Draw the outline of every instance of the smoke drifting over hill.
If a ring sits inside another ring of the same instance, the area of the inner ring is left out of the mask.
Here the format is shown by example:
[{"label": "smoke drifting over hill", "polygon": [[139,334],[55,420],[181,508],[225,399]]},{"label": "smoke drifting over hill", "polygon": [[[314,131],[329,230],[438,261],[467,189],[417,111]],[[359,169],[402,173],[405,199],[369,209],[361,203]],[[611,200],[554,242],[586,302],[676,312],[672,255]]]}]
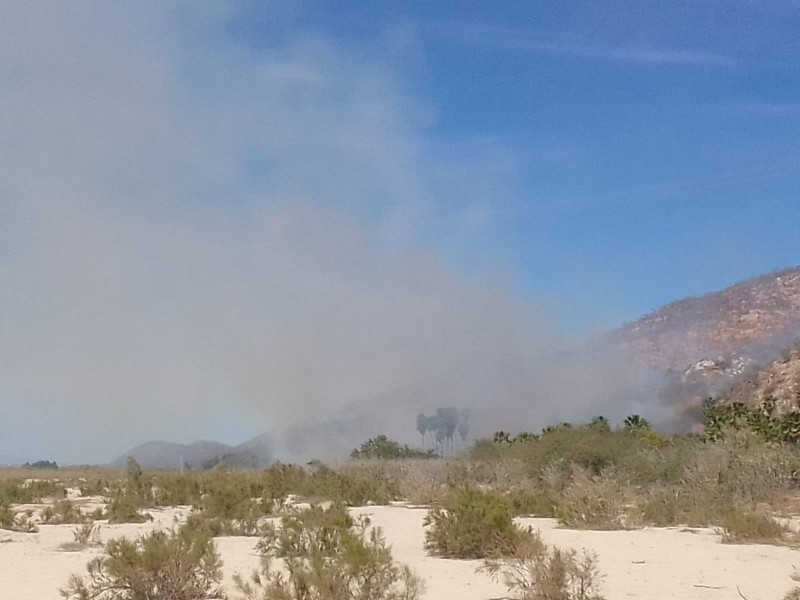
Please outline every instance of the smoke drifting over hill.
[{"label": "smoke drifting over hill", "polygon": [[228,15],[212,9],[191,15],[167,3],[119,5],[84,3],[6,3],[0,9],[0,110],[4,124],[0,180],[0,403],[3,411],[0,451],[74,461],[104,460],[141,441],[159,437],[179,441],[213,437],[231,441],[307,419],[330,416],[349,403],[394,394],[391,404],[408,403],[407,423],[386,413],[387,429],[405,429],[413,439],[417,406],[472,406],[474,432],[487,433],[497,427],[536,427],[555,420],[624,413],[639,393],[638,374],[612,356],[555,358],[562,345],[543,312],[519,296],[504,275],[463,274],[422,243],[431,224],[451,230],[454,246],[470,243],[464,228],[488,196],[464,200],[463,216],[443,225],[437,206],[468,189],[502,190],[504,177],[489,172],[443,180],[417,137],[428,111],[412,103],[385,65],[356,58],[325,40],[301,36],[254,57],[225,42],[222,32]]}]

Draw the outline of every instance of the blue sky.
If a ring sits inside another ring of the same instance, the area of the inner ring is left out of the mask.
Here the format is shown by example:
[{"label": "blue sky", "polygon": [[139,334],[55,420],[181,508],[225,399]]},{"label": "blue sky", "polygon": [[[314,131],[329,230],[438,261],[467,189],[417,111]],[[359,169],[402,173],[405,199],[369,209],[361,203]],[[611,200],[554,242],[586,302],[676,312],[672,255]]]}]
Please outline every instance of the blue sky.
[{"label": "blue sky", "polygon": [[477,256],[494,258],[510,267],[521,287],[534,296],[551,296],[564,311],[564,327],[571,330],[629,320],[670,300],[717,289],[754,274],[799,263],[792,239],[800,220],[800,39],[800,6],[795,2],[600,2],[418,2],[376,3],[367,8],[362,2],[294,4],[281,15],[245,9],[230,25],[229,34],[257,52],[273,50],[276,41],[300,32],[328,36],[355,54],[365,54],[390,70],[413,101],[425,106],[430,114],[414,131],[435,160],[462,161],[467,168],[492,170],[502,186],[477,198],[453,196],[440,209],[454,214],[469,204],[484,220],[470,248],[454,251],[451,258],[468,268]]},{"label": "blue sky", "polygon": [[[586,366],[579,376],[547,366],[548,353],[684,296],[710,292],[776,268],[796,265],[800,172],[800,5],[796,2],[209,2],[0,3],[0,294],[0,452],[80,461],[105,459],[147,439],[234,441],[414,386],[439,402],[478,407],[485,401],[526,409],[510,418],[529,427],[594,413],[620,397],[618,366]],[[508,429],[506,415],[494,409],[486,426]],[[36,432],[12,425],[37,422]]]}]

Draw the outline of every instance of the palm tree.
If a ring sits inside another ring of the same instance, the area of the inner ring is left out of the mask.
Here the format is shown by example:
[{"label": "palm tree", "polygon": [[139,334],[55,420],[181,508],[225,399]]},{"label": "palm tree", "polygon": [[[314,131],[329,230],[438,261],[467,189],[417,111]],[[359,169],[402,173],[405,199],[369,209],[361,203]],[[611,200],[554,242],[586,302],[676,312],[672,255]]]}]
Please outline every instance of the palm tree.
[{"label": "palm tree", "polygon": [[420,434],[422,438],[422,443],[424,449],[425,446],[425,435],[428,429],[428,419],[424,413],[418,413],[416,420],[416,429]]},{"label": "palm tree", "polygon": [[650,422],[636,413],[625,418],[624,423],[624,430],[628,432],[635,432],[648,431],[652,430],[652,426]]},{"label": "palm tree", "polygon": [[606,417],[601,415],[596,417],[592,418],[588,425],[587,424],[585,428],[601,432],[609,432],[611,429],[609,421]]}]

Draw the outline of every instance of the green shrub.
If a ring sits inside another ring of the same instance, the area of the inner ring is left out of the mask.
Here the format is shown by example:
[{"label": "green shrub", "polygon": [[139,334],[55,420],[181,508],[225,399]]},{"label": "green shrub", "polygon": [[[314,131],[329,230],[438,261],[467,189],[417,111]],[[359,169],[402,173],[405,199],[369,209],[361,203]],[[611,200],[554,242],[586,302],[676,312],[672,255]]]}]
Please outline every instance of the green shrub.
[{"label": "green shrub", "polygon": [[324,465],[318,465],[303,481],[297,493],[312,500],[327,500],[343,503],[352,506],[360,506],[370,503],[383,505],[399,497],[400,491],[395,482],[375,478],[369,471],[361,468],[352,468],[339,472]]},{"label": "green shrub", "polygon": [[422,451],[411,448],[407,445],[402,445],[383,434],[365,441],[358,449],[354,449],[351,454],[351,458],[358,459],[383,459],[385,460],[418,458],[427,459],[438,458],[433,450]]},{"label": "green shrub", "polygon": [[107,502],[106,517],[110,523],[141,523],[153,519],[150,515],[142,512],[143,506],[141,499],[137,494],[133,494],[123,487],[113,492]]},{"label": "green shrub", "polygon": [[[270,526],[258,546],[262,559],[262,571],[253,575],[252,581],[246,582],[239,576],[235,577],[237,587],[247,600],[416,600],[423,591],[423,582],[407,567],[396,564],[379,528],[372,528],[368,517],[353,518],[342,504],[335,504],[327,508],[315,506],[283,518],[281,528]],[[271,559],[284,558],[285,572],[271,568]]]},{"label": "green shrub", "polygon": [[263,535],[263,524],[255,517],[250,517],[242,519],[234,519],[219,517],[211,517],[202,512],[191,514],[187,519],[184,526],[189,529],[211,537],[230,536],[244,536],[253,537]]},{"label": "green shrub", "polygon": [[534,533],[504,557],[497,557],[486,560],[480,569],[497,581],[502,581],[507,587],[513,600],[602,600],[599,590],[599,583],[602,578],[596,565],[596,557],[584,551],[580,556],[575,550],[564,550],[547,546],[538,533]]},{"label": "green shrub", "polygon": [[87,577],[72,575],[66,587],[61,590],[62,598],[80,600],[196,600],[225,597],[219,585],[222,578],[221,561],[211,538],[182,529],[177,531],[155,531],[131,541],[125,537],[110,540],[105,547],[104,553],[87,564]]},{"label": "green shrub", "polygon": [[512,519],[510,504],[506,498],[494,493],[481,491],[473,487],[466,486],[452,491],[445,510],[435,509],[428,512],[424,524],[429,527],[425,533],[425,548],[431,554],[445,557],[460,558],[484,558],[499,550],[506,551],[512,550],[527,537],[528,533],[515,525]]}]

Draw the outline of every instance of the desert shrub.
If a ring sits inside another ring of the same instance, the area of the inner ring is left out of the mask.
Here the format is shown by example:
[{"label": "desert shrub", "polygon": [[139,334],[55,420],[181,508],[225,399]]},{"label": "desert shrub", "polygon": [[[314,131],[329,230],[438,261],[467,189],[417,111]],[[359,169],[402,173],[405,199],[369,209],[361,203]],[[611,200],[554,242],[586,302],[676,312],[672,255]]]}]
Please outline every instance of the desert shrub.
[{"label": "desert shrub", "polygon": [[682,525],[687,526],[706,526],[719,522],[722,516],[734,508],[728,498],[720,496],[714,488],[688,487],[683,489],[679,488],[660,489],[647,492],[637,500],[635,510],[631,511],[630,522],[637,525],[664,526]]},{"label": "desert shrub", "polygon": [[[283,518],[281,527],[270,526],[258,546],[262,559],[262,569],[247,582],[237,575],[235,580],[239,590],[247,600],[416,600],[423,591],[423,582],[407,567],[396,564],[379,528],[372,528],[369,519],[365,517],[353,518],[342,504],[334,504],[327,508],[315,506]],[[271,560],[276,558],[284,559],[285,571],[271,568]]]},{"label": "desert shrub", "polygon": [[66,599],[83,600],[196,600],[225,597],[219,585],[222,578],[221,561],[211,538],[186,530],[154,531],[135,540],[124,538],[113,539],[108,542],[102,555],[87,563],[87,576],[72,575],[66,587],[61,590],[61,596]]},{"label": "desert shrub", "polygon": [[766,514],[755,512],[732,510],[725,515],[722,522],[722,541],[726,543],[757,543],[780,544],[787,541],[791,533],[789,529]]},{"label": "desert shrub", "polygon": [[504,497],[495,493],[482,491],[470,486],[453,489],[445,509],[434,509],[428,512],[424,522],[428,528],[425,533],[425,548],[431,554],[445,557],[460,558],[483,558],[497,551],[510,551],[527,537],[528,533],[513,523],[509,501]]},{"label": "desert shrub", "polygon": [[300,495],[304,496],[313,500],[327,500],[344,503],[353,506],[360,506],[369,503],[386,504],[400,496],[400,491],[395,481],[378,479],[362,468],[353,468],[340,472],[324,465],[319,465],[304,479],[298,491]]},{"label": "desert shrub", "polygon": [[610,467],[617,467],[623,462],[650,445],[636,436],[628,435],[621,431],[607,431],[597,428],[573,428],[559,427],[523,444],[513,444],[505,447],[501,446],[504,457],[520,460],[526,465],[530,476],[537,477],[547,468],[559,467],[569,473],[575,465],[597,476]]},{"label": "desert shrub", "polygon": [[137,461],[132,457],[128,457],[126,476],[124,481],[115,483],[109,487],[107,494],[107,517],[110,523],[138,523],[153,519],[150,515],[143,512],[145,508],[154,506],[154,493],[152,479],[146,477]]},{"label": "desert shrub", "polygon": [[0,528],[23,533],[34,533],[38,532],[38,528],[32,517],[32,511],[14,512],[8,503],[0,501]]},{"label": "desert shrub", "polygon": [[141,523],[153,519],[150,515],[143,512],[144,505],[139,496],[131,493],[125,488],[119,488],[114,490],[108,499],[106,511],[106,517],[110,523]]},{"label": "desert shrub", "polygon": [[437,457],[433,450],[422,451],[411,448],[407,445],[403,445],[389,438],[385,435],[379,435],[362,443],[360,447],[354,450],[351,454],[351,458],[359,459],[381,459],[385,460],[400,459],[432,459]]},{"label": "desert shrub", "polygon": [[69,499],[57,501],[51,506],[45,507],[42,512],[42,522],[46,524],[77,524],[85,522],[89,516],[83,514]]},{"label": "desert shrub", "polygon": [[109,486],[109,482],[107,479],[100,477],[93,477],[91,478],[81,478],[78,482],[77,486],[80,492],[81,497],[98,496],[103,496],[108,492]]},{"label": "desert shrub", "polygon": [[563,492],[556,509],[559,523],[565,527],[581,529],[610,530],[625,528],[626,514],[626,502],[625,483],[620,474],[613,469],[609,469],[597,476],[575,467],[571,482]]},{"label": "desert shrub", "polygon": [[83,550],[87,548],[101,545],[99,536],[100,526],[90,522],[87,522],[73,530],[74,541],[65,543],[60,546],[62,550],[71,552]]},{"label": "desert shrub", "polygon": [[265,492],[277,500],[283,500],[290,494],[299,492],[308,477],[308,471],[297,465],[276,463],[263,472]]},{"label": "desert shrub", "polygon": [[531,491],[527,490],[518,489],[513,490],[506,494],[512,515],[517,516],[558,517],[558,502],[548,490],[544,489],[540,489]]},{"label": "desert shrub", "polygon": [[39,480],[32,480],[10,479],[8,480],[0,481],[0,503],[13,504],[19,504],[38,503],[47,497],[64,497],[65,493],[63,487],[55,482]]},{"label": "desert shrub", "polygon": [[27,502],[40,503],[49,498],[56,499],[65,497],[66,493],[64,486],[58,479],[52,479],[37,478],[26,480],[19,485],[19,490],[22,496],[17,502]]},{"label": "desert shrub", "polygon": [[198,504],[203,494],[203,479],[196,474],[183,472],[175,473],[159,473],[154,477],[153,488],[153,500],[156,506],[176,506]]},{"label": "desert shrub", "polygon": [[9,505],[0,503],[0,529],[6,529],[22,533],[35,533],[39,531],[38,527],[33,518],[33,512],[29,510],[21,512],[14,512]]},{"label": "desert shrub", "polygon": [[579,554],[573,549],[565,550],[546,545],[538,533],[533,533],[511,552],[502,557],[494,557],[486,560],[480,569],[497,581],[502,581],[507,587],[513,600],[602,600],[599,590],[599,585],[602,578],[596,564],[596,557],[586,552]]},{"label": "desert shrub", "polygon": [[[789,491],[797,487],[800,470],[800,452],[794,444],[774,443],[747,429],[723,429],[716,443],[698,436],[678,435],[663,439],[639,419],[631,418],[624,429],[612,430],[597,422],[584,427],[557,427],[521,442],[507,434],[496,443],[483,442],[481,456],[489,459],[464,461],[473,466],[465,481],[478,481],[477,476],[493,467],[504,475],[493,480],[481,479],[479,484],[503,492],[521,489],[543,490],[556,508],[555,513],[566,526],[588,528],[605,528],[635,525],[691,525],[722,526],[722,518],[732,510],[751,511],[764,504],[777,510]],[[520,498],[514,498],[514,514],[528,512]]]},{"label": "desert shrub", "polygon": [[191,530],[199,532],[211,537],[230,536],[244,536],[253,537],[262,535],[264,531],[263,524],[257,517],[251,517],[240,519],[235,519],[220,517],[212,517],[208,516],[204,513],[192,513],[187,519],[184,526]]},{"label": "desert shrub", "polygon": [[381,482],[381,486],[389,492],[392,498],[401,499],[413,504],[430,506],[442,503],[446,497],[448,491],[447,482],[451,479],[456,461],[419,459],[379,461],[374,460],[364,461],[350,461],[341,468],[344,474],[357,473],[359,477],[366,478]]},{"label": "desert shrub", "polygon": [[[796,585],[784,596],[784,600],[800,600],[800,586]],[[792,580],[796,582],[796,583],[800,583],[800,572],[795,568],[791,576]]]},{"label": "desert shrub", "polygon": [[466,454],[467,458],[474,461],[495,461],[500,459],[502,455],[502,451],[494,440],[486,438],[483,438],[476,441]]},{"label": "desert shrub", "polygon": [[272,504],[268,502],[261,502],[259,497],[262,492],[261,487],[249,485],[247,480],[226,479],[218,480],[207,486],[203,495],[199,501],[197,507],[206,518],[218,518],[232,520],[251,520],[272,513]]},{"label": "desert shrub", "polygon": [[14,514],[10,507],[9,503],[6,502],[0,499],[0,529],[10,529],[14,519]]}]

